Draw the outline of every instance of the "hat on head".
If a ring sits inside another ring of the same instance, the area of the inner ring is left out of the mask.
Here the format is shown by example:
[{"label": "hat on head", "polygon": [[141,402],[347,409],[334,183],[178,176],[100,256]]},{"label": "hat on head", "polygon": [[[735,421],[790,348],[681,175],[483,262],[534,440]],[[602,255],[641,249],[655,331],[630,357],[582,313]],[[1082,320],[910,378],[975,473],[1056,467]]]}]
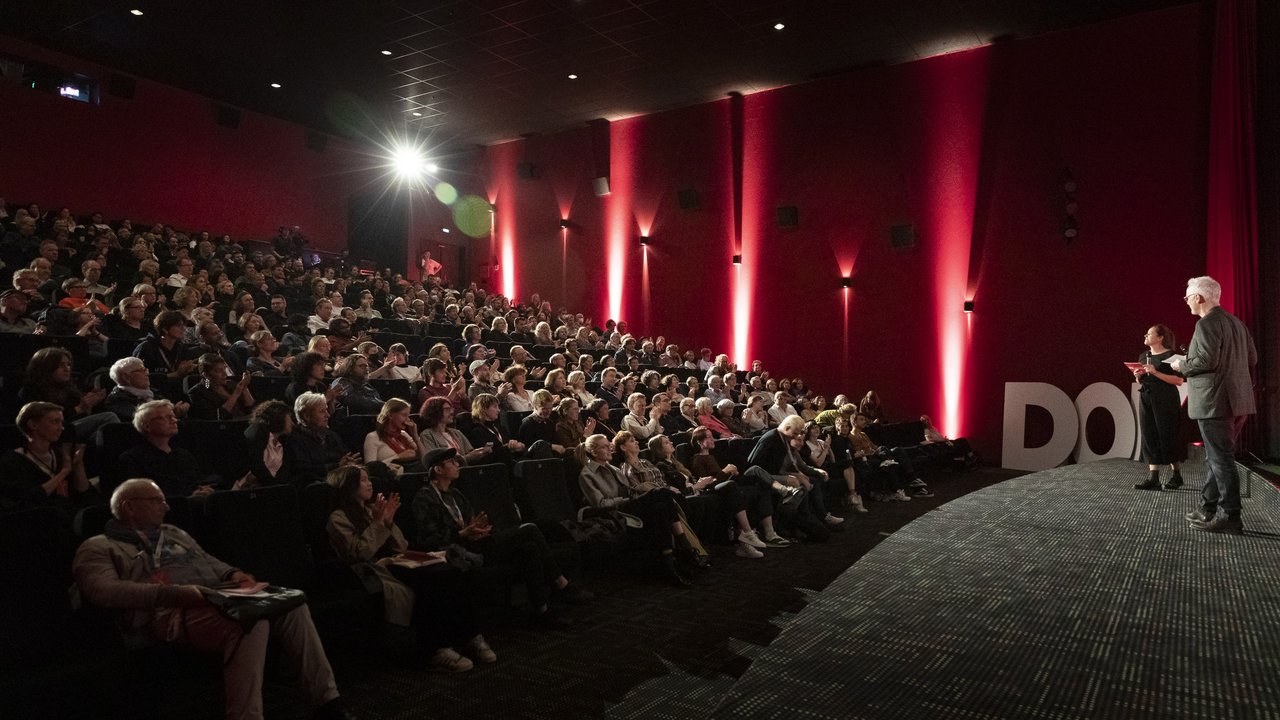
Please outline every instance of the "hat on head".
[{"label": "hat on head", "polygon": [[478,359],[469,364],[469,372],[474,376],[475,373],[479,368],[487,365],[487,360]]},{"label": "hat on head", "polygon": [[422,459],[421,464],[425,472],[430,473],[434,466],[448,459],[457,457],[457,450],[451,447],[444,448],[435,448],[427,451]]}]

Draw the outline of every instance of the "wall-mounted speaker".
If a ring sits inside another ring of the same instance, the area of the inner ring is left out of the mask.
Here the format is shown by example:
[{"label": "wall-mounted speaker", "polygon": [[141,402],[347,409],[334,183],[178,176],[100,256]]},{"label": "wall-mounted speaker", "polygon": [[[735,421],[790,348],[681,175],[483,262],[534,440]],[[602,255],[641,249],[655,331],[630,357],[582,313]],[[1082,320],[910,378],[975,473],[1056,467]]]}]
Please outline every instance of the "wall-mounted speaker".
[{"label": "wall-mounted speaker", "polygon": [[241,117],[241,112],[239,109],[221,105],[215,105],[215,117],[217,124],[230,128],[237,128]]},{"label": "wall-mounted speaker", "polygon": [[307,131],[305,134],[305,145],[307,149],[317,152],[324,152],[327,146],[328,136],[322,133],[314,131]]},{"label": "wall-mounted speaker", "polygon": [[699,208],[699,197],[697,191],[692,188],[688,188],[677,191],[679,209],[684,210],[694,210]]},{"label": "wall-mounted speaker", "polygon": [[521,162],[516,165],[517,176],[522,179],[529,180],[539,179],[541,173],[538,165],[532,162]]},{"label": "wall-mounted speaker", "polygon": [[907,224],[890,227],[890,236],[891,246],[895,249],[901,250],[914,249],[917,245],[917,240],[913,225]]},{"label": "wall-mounted speaker", "polygon": [[781,206],[776,208],[776,217],[777,225],[781,228],[793,228],[798,227],[799,223],[798,208],[795,206]]},{"label": "wall-mounted speaker", "polygon": [[128,100],[133,98],[136,90],[136,82],[135,78],[115,73],[109,73],[106,80],[106,89],[108,94],[112,96]]},{"label": "wall-mounted speaker", "polygon": [[606,196],[610,194],[610,187],[609,178],[605,176],[593,178],[593,188],[594,194],[598,197]]}]

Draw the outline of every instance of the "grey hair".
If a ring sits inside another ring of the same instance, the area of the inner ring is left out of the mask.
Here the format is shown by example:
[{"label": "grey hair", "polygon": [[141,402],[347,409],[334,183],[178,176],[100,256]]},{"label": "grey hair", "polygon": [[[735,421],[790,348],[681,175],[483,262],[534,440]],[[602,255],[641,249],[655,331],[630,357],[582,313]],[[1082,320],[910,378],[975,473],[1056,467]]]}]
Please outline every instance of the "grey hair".
[{"label": "grey hair", "polygon": [[805,421],[800,415],[789,415],[781,421],[778,427],[779,432],[788,437],[793,437],[803,432]]},{"label": "grey hair", "polygon": [[167,400],[152,400],[138,405],[133,418],[133,425],[138,432],[145,434],[145,429],[155,413],[160,410],[166,408],[172,408],[173,404]]},{"label": "grey hair", "polygon": [[1187,285],[1188,295],[1193,294],[1200,294],[1206,302],[1211,305],[1218,305],[1220,302],[1222,290],[1220,283],[1209,276],[1202,276],[1192,278],[1187,281]]},{"label": "grey hair", "polygon": [[109,370],[109,375],[112,381],[118,385],[122,384],[122,377],[127,373],[133,372],[140,368],[144,368],[146,366],[140,358],[130,356],[118,360],[112,364]]},{"label": "grey hair", "polygon": [[126,480],[117,487],[113,492],[110,499],[110,509],[114,518],[120,521],[123,502],[127,500],[130,491],[143,485],[148,484],[158,487],[152,480],[144,478],[134,478]]},{"label": "grey hair", "polygon": [[297,421],[302,422],[303,415],[318,405],[322,404],[327,406],[328,400],[324,394],[310,392],[306,392],[299,395],[296,399],[294,405],[294,411]]}]

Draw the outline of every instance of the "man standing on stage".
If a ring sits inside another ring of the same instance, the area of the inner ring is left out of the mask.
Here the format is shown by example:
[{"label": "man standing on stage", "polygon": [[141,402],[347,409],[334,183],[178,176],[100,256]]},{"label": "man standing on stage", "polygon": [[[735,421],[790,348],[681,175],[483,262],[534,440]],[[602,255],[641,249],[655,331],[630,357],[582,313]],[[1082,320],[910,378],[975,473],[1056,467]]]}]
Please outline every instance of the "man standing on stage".
[{"label": "man standing on stage", "polygon": [[1249,331],[1239,319],[1219,307],[1222,286],[1210,276],[1189,279],[1185,299],[1192,314],[1200,316],[1184,359],[1172,366],[1186,376],[1189,388],[1188,410],[1190,417],[1198,422],[1205,448],[1208,473],[1202,493],[1202,509],[1185,514],[1194,529],[1209,532],[1243,534],[1238,476],[1234,455],[1240,431],[1247,417],[1256,412],[1250,370],[1257,362],[1256,348]]}]

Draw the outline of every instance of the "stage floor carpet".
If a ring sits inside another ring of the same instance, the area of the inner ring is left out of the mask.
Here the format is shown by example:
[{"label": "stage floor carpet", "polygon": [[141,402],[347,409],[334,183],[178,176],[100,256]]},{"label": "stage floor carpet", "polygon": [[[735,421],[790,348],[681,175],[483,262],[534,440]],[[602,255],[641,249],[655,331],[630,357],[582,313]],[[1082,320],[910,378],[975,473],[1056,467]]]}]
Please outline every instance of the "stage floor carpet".
[{"label": "stage floor carpet", "polygon": [[1047,470],[1002,482],[946,503],[892,534],[853,565],[795,616],[726,693],[712,717],[765,719],[1012,718],[1280,718],[1280,493],[1256,478],[1243,507],[1246,536],[1208,534],[1190,530],[1182,514],[1197,507],[1203,466],[1184,467],[1187,486],[1178,491],[1147,492],[1130,489],[1146,472],[1137,462],[1112,460]]}]

